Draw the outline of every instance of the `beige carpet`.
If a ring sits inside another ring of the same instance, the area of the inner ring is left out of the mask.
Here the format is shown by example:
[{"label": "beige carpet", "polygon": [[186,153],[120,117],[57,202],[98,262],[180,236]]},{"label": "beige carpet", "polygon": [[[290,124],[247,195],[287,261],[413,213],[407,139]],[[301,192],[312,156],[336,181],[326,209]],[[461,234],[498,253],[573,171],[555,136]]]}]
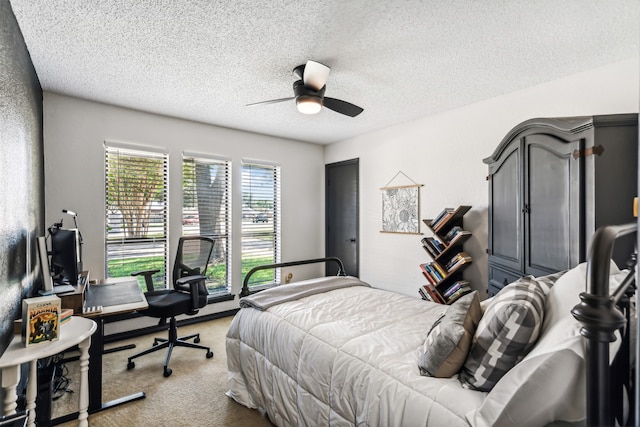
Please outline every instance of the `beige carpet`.
[{"label": "beige carpet", "polygon": [[[178,331],[180,336],[200,332],[201,344],[209,345],[214,353],[214,358],[206,359],[204,350],[178,347],[174,349],[169,366],[174,373],[166,379],[163,375],[163,365],[166,351],[160,351],[136,359],[134,370],[126,370],[127,357],[151,346],[154,336],[163,336],[159,333],[112,344],[110,346],[132,343],[137,345],[136,349],[126,350],[105,355],[103,361],[103,401],[107,401],[142,391],[146,392],[146,398],[90,415],[89,424],[94,427],[137,426],[273,426],[270,422],[256,410],[252,410],[240,405],[225,395],[227,388],[227,374],[225,344],[225,336],[232,318],[226,318],[180,327]],[[77,407],[78,392],[78,362],[66,364],[72,381],[70,388],[77,392],[67,393],[53,403],[53,416],[57,417]],[[65,427],[76,426],[77,422],[61,424]]]}]

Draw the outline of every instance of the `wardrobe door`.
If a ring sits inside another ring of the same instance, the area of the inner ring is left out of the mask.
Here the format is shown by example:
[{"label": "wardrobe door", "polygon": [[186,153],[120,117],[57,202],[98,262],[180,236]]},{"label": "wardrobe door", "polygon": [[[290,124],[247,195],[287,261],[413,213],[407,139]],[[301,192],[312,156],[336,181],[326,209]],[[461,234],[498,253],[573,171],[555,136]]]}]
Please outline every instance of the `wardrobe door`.
[{"label": "wardrobe door", "polygon": [[522,230],[522,199],[521,195],[522,181],[521,169],[522,161],[521,157],[520,140],[514,140],[504,151],[497,160],[489,165],[489,210],[488,215],[489,229],[488,237],[489,261],[493,262],[517,271],[521,271],[523,262],[522,247],[523,243]]},{"label": "wardrobe door", "polygon": [[526,137],[524,147],[525,152],[524,171],[524,204],[523,208],[525,233],[524,244],[524,273],[539,276],[567,269],[577,264],[580,259],[583,242],[582,211],[583,189],[580,183],[582,160],[572,158],[573,151],[582,148],[583,141],[566,141],[547,134],[534,134]]}]

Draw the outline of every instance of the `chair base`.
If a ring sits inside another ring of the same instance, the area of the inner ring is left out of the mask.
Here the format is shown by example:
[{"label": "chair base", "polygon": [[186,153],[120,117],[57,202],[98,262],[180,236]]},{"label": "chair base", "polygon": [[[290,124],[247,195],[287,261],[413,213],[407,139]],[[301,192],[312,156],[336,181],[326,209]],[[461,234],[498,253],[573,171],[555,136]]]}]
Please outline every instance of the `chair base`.
[{"label": "chair base", "polygon": [[[135,367],[134,359],[160,350],[166,348],[168,349],[164,365],[164,376],[168,377],[172,374],[172,370],[168,366],[173,349],[173,348],[178,346],[206,350],[206,358],[213,358],[213,353],[209,347],[196,344],[200,341],[199,334],[193,334],[188,336],[177,338],[177,327],[175,317],[170,318],[169,333],[169,338],[154,338],[153,347],[128,358],[127,369],[130,370]],[[186,340],[194,339],[194,343],[188,341]]]}]

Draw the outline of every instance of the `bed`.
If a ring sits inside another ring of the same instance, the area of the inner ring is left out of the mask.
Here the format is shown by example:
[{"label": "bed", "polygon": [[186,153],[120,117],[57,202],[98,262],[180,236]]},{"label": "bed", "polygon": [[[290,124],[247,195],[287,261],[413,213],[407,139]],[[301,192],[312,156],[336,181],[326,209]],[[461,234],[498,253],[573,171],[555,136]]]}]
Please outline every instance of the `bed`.
[{"label": "bed", "polygon": [[[264,411],[273,423],[279,426],[329,425],[334,426],[539,426],[551,424],[612,425],[614,415],[620,424],[628,423],[620,396],[633,395],[630,364],[633,358],[619,355],[634,350],[629,341],[630,312],[628,303],[635,276],[633,268],[620,271],[610,259],[612,243],[618,236],[635,232],[635,224],[605,228],[595,232],[590,260],[568,271],[544,277],[525,277],[511,284],[494,297],[481,302],[474,291],[449,307],[378,289],[354,277],[325,277],[282,286],[251,294],[244,289],[241,308],[232,321],[226,340],[229,386],[228,395],[242,405]],[[609,354],[619,354],[612,366],[618,372],[610,382]],[[614,403],[602,403],[605,395],[613,396]]]}]

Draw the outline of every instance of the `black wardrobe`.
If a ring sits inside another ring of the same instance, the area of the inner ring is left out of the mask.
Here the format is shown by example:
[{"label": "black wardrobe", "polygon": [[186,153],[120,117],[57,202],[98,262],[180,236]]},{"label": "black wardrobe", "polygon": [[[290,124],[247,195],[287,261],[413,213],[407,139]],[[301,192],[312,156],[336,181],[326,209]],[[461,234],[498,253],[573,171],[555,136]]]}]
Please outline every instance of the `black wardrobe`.
[{"label": "black wardrobe", "polygon": [[[637,196],[638,130],[638,114],[620,114],[585,117],[538,119],[528,120],[515,127],[501,142],[492,155],[484,160],[489,169],[488,250],[489,294],[494,295],[507,284],[524,275],[540,276],[568,269],[586,260],[591,236],[600,225],[621,224],[633,221],[633,198]],[[614,259],[622,269],[633,248],[633,237],[617,242],[614,251]]]}]

